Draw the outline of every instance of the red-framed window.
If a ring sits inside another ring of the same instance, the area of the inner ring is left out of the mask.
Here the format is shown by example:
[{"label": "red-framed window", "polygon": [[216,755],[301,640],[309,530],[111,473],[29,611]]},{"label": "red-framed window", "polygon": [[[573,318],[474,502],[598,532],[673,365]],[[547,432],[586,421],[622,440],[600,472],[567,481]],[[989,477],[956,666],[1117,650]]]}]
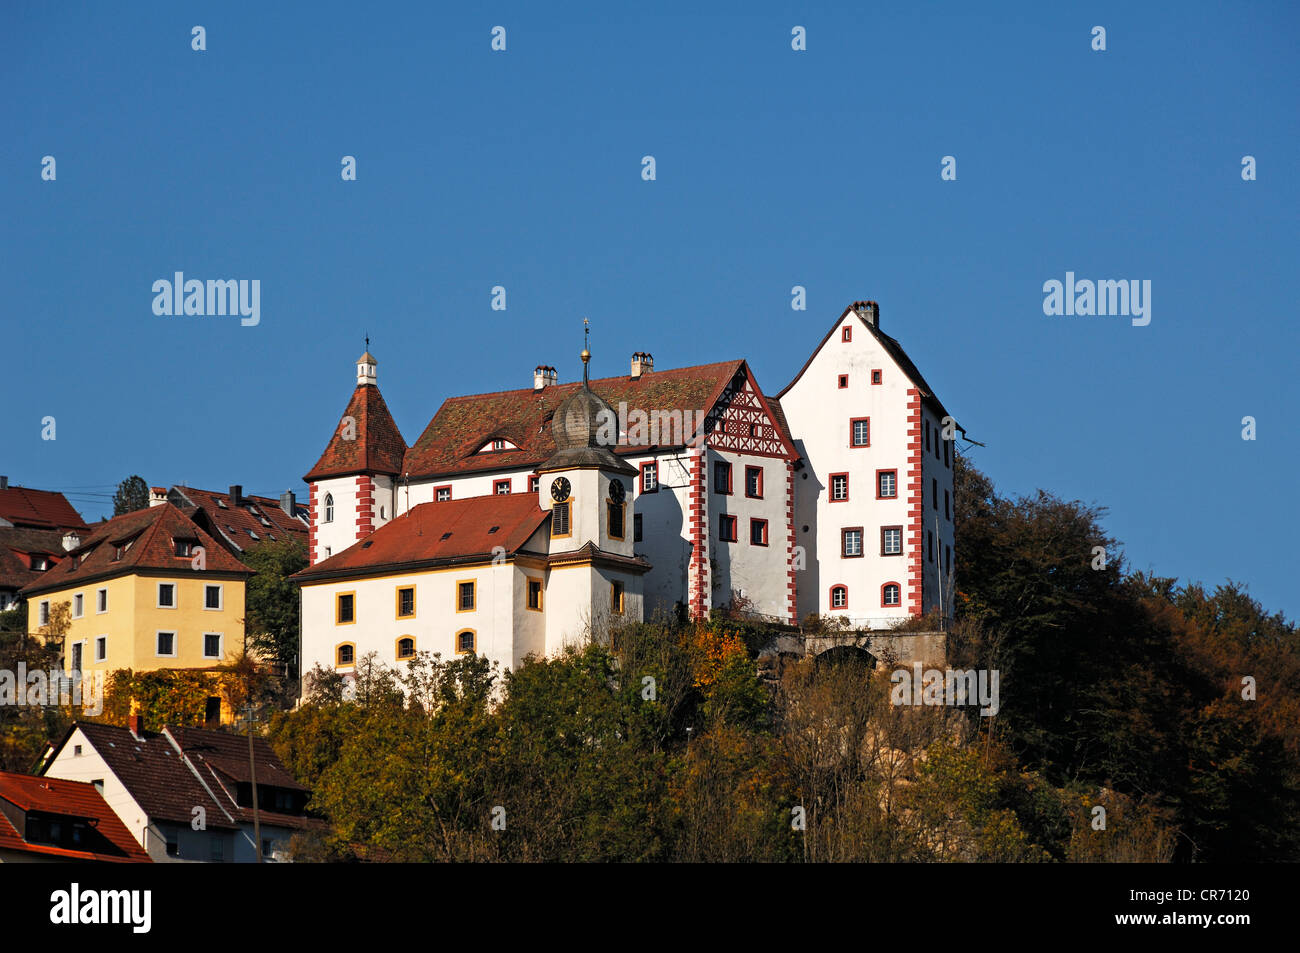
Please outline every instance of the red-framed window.
[{"label": "red-framed window", "polygon": [[714,490],[716,494],[732,495],[732,464],[725,461],[715,461],[714,468]]},{"label": "red-framed window", "polygon": [[435,486],[433,490],[434,496],[434,500],[439,502],[452,500],[452,485],[448,484],[447,485]]},{"label": "red-framed window", "polygon": [[901,586],[896,582],[887,582],[881,586],[881,604],[882,608],[897,607],[901,605]]},{"label": "red-framed window", "polygon": [[903,528],[900,524],[896,526],[886,526],[881,528],[881,556],[902,555],[902,538]]},{"label": "red-framed window", "polygon": [[849,500],[849,473],[833,473],[829,475],[829,498],[830,502],[841,502]]},{"label": "red-framed window", "polygon": [[850,446],[856,448],[870,446],[870,418],[866,417],[850,418]]},{"label": "red-framed window", "polygon": [[494,480],[494,495],[507,495],[511,493],[512,488],[510,479]]},{"label": "red-framed window", "polygon": [[529,483],[528,485],[530,493],[535,493],[539,491],[540,481],[540,475],[531,475],[529,478]]},{"label": "red-framed window", "polygon": [[842,329],[841,341],[847,343],[852,341],[852,327],[849,325],[845,325]]},{"label": "red-framed window", "polygon": [[856,558],[864,556],[863,543],[863,526],[843,528],[841,532],[841,554],[843,558]]},{"label": "red-framed window", "polygon": [[751,545],[768,546],[768,520],[756,518],[752,518],[750,524],[750,541]]},{"label": "red-framed window", "polygon": [[883,372],[879,369],[873,369],[871,372],[871,385],[882,385],[883,381]]},{"label": "red-framed window", "polygon": [[745,471],[745,493],[746,497],[759,499],[763,498],[763,467],[746,466]]},{"label": "red-framed window", "polygon": [[830,598],[829,604],[831,609],[844,609],[848,607],[848,598],[847,587],[844,585],[836,585],[831,587],[829,592]]},{"label": "red-framed window", "polygon": [[897,469],[881,469],[876,471],[876,499],[896,499],[898,494],[897,475]]},{"label": "red-framed window", "polygon": [[644,494],[657,492],[659,487],[657,471],[657,462],[652,461],[650,462],[642,463],[640,467],[640,492]]},{"label": "red-framed window", "polygon": [[837,384],[839,389],[846,389],[848,386],[848,374],[839,374],[837,378]]},{"label": "red-framed window", "polygon": [[719,540],[729,542],[737,542],[737,517],[733,515],[720,514],[719,521]]}]

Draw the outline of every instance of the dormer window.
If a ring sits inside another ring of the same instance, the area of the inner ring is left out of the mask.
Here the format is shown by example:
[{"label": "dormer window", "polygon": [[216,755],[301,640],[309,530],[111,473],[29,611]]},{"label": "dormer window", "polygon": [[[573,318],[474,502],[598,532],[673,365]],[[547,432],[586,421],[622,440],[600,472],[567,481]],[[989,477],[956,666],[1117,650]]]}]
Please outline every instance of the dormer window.
[{"label": "dormer window", "polygon": [[504,438],[499,437],[491,439],[481,446],[478,452],[483,453],[520,449],[515,444]]},{"label": "dormer window", "polygon": [[217,497],[216,502],[219,508],[226,509],[228,508],[226,503],[221,499]]},{"label": "dormer window", "polygon": [[189,557],[193,555],[194,541],[189,539],[179,538],[174,538],[175,554],[178,557]]},{"label": "dormer window", "polygon": [[256,532],[252,529],[248,529],[247,532],[250,538],[254,540],[258,540],[260,538]]},{"label": "dormer window", "polygon": [[49,570],[49,561],[47,557],[42,555],[33,555],[31,558],[31,567],[33,571],[41,572]]}]

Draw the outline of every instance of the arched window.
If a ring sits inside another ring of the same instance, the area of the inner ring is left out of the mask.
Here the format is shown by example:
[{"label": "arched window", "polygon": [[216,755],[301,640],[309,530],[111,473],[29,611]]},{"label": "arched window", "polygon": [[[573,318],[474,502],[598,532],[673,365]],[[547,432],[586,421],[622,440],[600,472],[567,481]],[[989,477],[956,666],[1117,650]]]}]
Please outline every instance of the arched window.
[{"label": "arched window", "polygon": [[355,647],[353,643],[341,643],[336,648],[336,666],[341,667],[354,665],[355,660]]},{"label": "arched window", "polygon": [[847,608],[847,587],[843,585],[836,585],[831,587],[830,592],[830,607],[833,609],[842,609]]},{"label": "arched window", "polygon": [[464,654],[476,652],[476,634],[474,630],[470,629],[459,631],[455,637],[455,649],[457,654]]},{"label": "arched window", "polygon": [[408,636],[403,636],[396,641],[396,658],[400,661],[414,658],[416,653],[415,650],[415,638]]},{"label": "arched window", "polygon": [[334,502],[332,494],[327,493],[324,499],[324,513],[323,522],[328,523],[333,522],[334,516]]},{"label": "arched window", "polygon": [[892,582],[882,585],[882,607],[897,607],[901,605],[901,586],[897,583]]}]

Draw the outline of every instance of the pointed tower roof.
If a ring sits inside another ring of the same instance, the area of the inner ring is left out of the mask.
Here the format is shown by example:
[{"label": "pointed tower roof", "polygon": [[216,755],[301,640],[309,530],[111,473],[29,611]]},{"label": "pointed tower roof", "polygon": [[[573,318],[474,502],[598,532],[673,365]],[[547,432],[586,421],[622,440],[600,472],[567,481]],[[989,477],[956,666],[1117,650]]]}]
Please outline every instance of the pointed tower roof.
[{"label": "pointed tower roof", "polygon": [[359,373],[357,385],[326,449],[313,468],[303,479],[309,482],[327,477],[366,473],[400,474],[407,446],[375,382],[374,369],[378,363],[368,351],[357,362],[359,371],[368,370],[369,374]]}]

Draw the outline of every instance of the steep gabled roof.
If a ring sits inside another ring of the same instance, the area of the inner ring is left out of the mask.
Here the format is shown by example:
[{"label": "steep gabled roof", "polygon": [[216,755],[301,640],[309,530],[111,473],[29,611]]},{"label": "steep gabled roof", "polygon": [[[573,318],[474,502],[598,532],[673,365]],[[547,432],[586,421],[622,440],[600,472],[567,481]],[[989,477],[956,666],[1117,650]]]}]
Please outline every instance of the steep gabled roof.
[{"label": "steep gabled roof", "polygon": [[8,487],[0,490],[0,517],[17,527],[45,529],[84,528],[86,524],[80,515],[68,502],[62,493],[19,487]]},{"label": "steep gabled roof", "polygon": [[[549,420],[559,404],[582,386],[580,382],[547,386],[543,390],[524,389],[450,398],[445,401],[406,456],[403,471],[416,479],[541,465],[557,451]],[[589,389],[617,411],[623,402],[629,411],[711,411],[730,381],[747,366],[743,360],[647,372],[636,379],[622,376],[591,380]],[[478,453],[485,441],[495,436],[506,438],[520,449]],[[623,445],[613,448],[617,455],[645,454],[647,447]],[[788,439],[783,417],[779,423]]]},{"label": "steep gabled roof", "polygon": [[[396,475],[402,472],[403,458],[408,449],[377,386],[373,384],[358,384],[325,451],[304,480],[309,482],[327,477],[370,472]],[[345,427],[345,418],[351,417],[354,424]]]},{"label": "steep gabled roof", "polygon": [[0,850],[11,850],[66,859],[120,863],[148,863],[152,860],[130,833],[96,788],[90,783],[0,772],[0,798],[24,812],[35,812],[83,821],[108,843],[99,842],[99,850],[82,850],[26,841],[24,832],[18,831],[4,814],[0,811]]},{"label": "steep gabled roof", "polygon": [[[799,380],[815,358],[847,316],[852,312],[861,326],[867,329],[921,393],[922,398],[931,404],[941,417],[949,416],[941,401],[897,340],[884,333],[857,310],[858,305],[875,303],[871,302],[854,302],[841,313],[795,376],[777,396],[779,401]],[[964,431],[958,424],[956,429]]]},{"label": "steep gabled roof", "polygon": [[237,505],[227,492],[209,491],[183,486],[173,486],[167,496],[200,526],[220,536],[237,551],[242,551],[264,539],[271,538],[275,540],[298,539],[305,544],[308,537],[307,508],[295,503],[296,517],[285,513],[278,500],[264,497],[242,495]]},{"label": "steep gabled roof", "polygon": [[541,509],[534,494],[502,494],[420,504],[345,550],[290,577],[301,583],[314,582],[333,577],[490,559],[498,546],[508,554],[516,553],[551,515]]},{"label": "steep gabled roof", "polygon": [[[170,502],[116,517],[94,527],[90,535],[57,566],[23,588],[22,593],[28,596],[44,591],[64,588],[84,582],[145,570],[157,570],[178,573],[220,572],[253,575],[251,571]],[[174,540],[191,540],[194,544],[203,546],[206,570],[192,569],[192,556],[176,556]],[[120,560],[114,558],[117,544],[132,543]]]},{"label": "steep gabled roof", "polygon": [[[230,785],[249,781],[248,739],[222,731],[165,726],[162,732],[142,731],[138,738],[127,729],[97,723],[75,722],[46,761],[50,765],[76,729],[80,731],[152,821],[159,820],[190,824],[195,806],[204,808],[208,828],[236,831],[241,823],[252,823],[252,810],[238,805]],[[253,745],[259,785],[310,793],[291,776],[265,739],[254,736]],[[302,829],[321,826],[320,820],[262,809],[258,811],[261,824]]]}]

